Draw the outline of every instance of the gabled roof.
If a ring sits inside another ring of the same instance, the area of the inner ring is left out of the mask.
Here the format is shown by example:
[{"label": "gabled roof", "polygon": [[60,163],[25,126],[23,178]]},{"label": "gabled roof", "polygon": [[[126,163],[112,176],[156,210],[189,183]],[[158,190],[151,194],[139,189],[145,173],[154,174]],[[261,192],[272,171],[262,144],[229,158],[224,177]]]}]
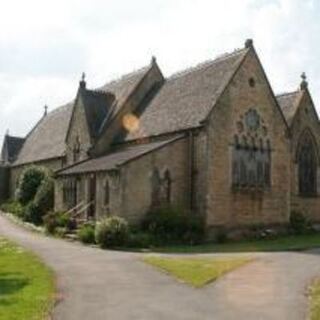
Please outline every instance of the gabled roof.
[{"label": "gabled roof", "polygon": [[200,126],[202,121],[206,119],[208,115],[244,58],[249,49],[245,48],[222,56],[212,61],[206,62],[198,66],[176,74],[167,79],[151,101],[146,105],[144,110],[140,110],[139,125],[137,130],[128,133],[126,140],[131,140],[183,130]]},{"label": "gabled roof", "polygon": [[6,162],[14,162],[17,157],[22,147],[25,140],[24,138],[19,137],[11,136],[7,134],[5,137],[1,156],[2,156],[2,160]]},{"label": "gabled roof", "polygon": [[81,95],[89,129],[91,138],[95,139],[98,135],[103,122],[112,111],[112,106],[115,100],[115,96],[111,93],[99,91],[95,91],[89,90],[83,89],[85,90],[81,90]]},{"label": "gabled roof", "polygon": [[60,157],[64,155],[65,151],[65,138],[71,115],[73,102],[56,109],[44,116],[27,136],[18,158],[13,164],[14,166],[29,163]]},{"label": "gabled roof", "polygon": [[152,65],[148,65],[140,69],[127,74],[116,80],[109,82],[97,90],[105,92],[110,92],[114,94],[116,99],[116,103],[113,111],[113,115],[117,113],[121,108],[123,104],[134,90],[140,82],[152,67]]},{"label": "gabled roof", "polygon": [[[66,148],[65,141],[68,130],[74,104],[73,101],[63,106],[58,108],[49,113],[41,119],[31,132],[27,135],[25,143],[18,158],[12,165],[21,165],[64,156]],[[89,112],[87,114],[90,124],[91,135],[96,136],[103,125],[105,120],[109,118],[104,111],[104,106],[109,105],[110,94],[112,93],[115,97],[116,101],[112,106],[112,115],[116,112],[131,93],[144,76],[151,66],[149,66],[128,74],[117,80],[108,83],[96,91],[86,90],[85,99],[86,110]],[[91,120],[97,116],[97,121],[91,121]],[[89,108],[93,106],[92,110]],[[106,104],[104,102],[108,100]]]},{"label": "gabled roof", "polygon": [[67,175],[88,173],[102,171],[107,171],[116,169],[120,166],[125,164],[130,161],[148,153],[156,150],[182,138],[183,136],[180,135],[170,139],[169,140],[161,141],[145,144],[127,146],[107,155],[97,158],[87,160],[78,164],[72,165],[71,167],[61,170],[56,173],[59,175]]},{"label": "gabled roof", "polygon": [[287,122],[288,125],[290,126],[298,108],[301,95],[301,92],[302,91],[298,90],[293,92],[281,94],[276,96],[279,105]]}]

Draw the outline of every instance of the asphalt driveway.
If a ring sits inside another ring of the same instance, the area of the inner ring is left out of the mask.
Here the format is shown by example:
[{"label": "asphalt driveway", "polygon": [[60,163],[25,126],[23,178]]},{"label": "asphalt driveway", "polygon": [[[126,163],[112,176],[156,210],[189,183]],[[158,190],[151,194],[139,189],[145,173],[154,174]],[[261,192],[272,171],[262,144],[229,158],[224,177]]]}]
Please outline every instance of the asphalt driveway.
[{"label": "asphalt driveway", "polygon": [[202,289],[194,289],[176,281],[142,262],[141,254],[102,250],[83,246],[79,244],[51,238],[27,231],[9,221],[0,214],[0,234],[37,253],[56,272],[59,295],[59,301],[53,313],[53,319],[58,320],[145,320],[181,320],[233,320],[237,319],[252,320],[302,320],[306,318],[307,306],[306,287],[315,276],[320,276],[320,256],[317,250],[301,253],[292,252],[256,254],[257,260],[231,273]]}]

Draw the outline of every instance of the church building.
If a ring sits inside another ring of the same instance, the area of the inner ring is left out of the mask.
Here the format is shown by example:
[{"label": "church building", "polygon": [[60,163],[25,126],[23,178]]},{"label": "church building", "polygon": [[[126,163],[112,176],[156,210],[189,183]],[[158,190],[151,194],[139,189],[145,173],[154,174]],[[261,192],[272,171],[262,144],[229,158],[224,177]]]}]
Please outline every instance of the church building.
[{"label": "church building", "polygon": [[247,40],[243,48],[165,78],[155,58],[144,68],[126,75],[95,90],[87,88],[85,76],[81,79],[76,97],[73,101],[44,115],[26,137],[20,138],[6,135],[2,149],[2,161],[0,167],[0,198],[13,197],[21,171],[31,165],[46,166],[55,172],[55,211],[77,211],[85,217],[97,219],[110,215],[122,216],[133,224],[139,222],[150,209],[161,206],[171,206],[195,215],[203,216],[208,229],[223,228],[234,229],[256,225],[274,226],[287,224],[293,210],[302,212],[315,222],[320,222],[320,127],[318,117],[304,73],[299,87],[296,91],[276,96],[273,91],[251,40]]}]

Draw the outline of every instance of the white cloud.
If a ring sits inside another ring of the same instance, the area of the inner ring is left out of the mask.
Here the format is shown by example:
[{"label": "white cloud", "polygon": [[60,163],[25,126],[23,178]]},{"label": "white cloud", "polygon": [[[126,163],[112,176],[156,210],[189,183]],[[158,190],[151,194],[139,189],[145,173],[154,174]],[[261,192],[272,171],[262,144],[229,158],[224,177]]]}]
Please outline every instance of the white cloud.
[{"label": "white cloud", "polygon": [[134,1],[120,0],[97,0],[93,1],[81,0],[31,0],[27,1],[15,0],[8,1],[0,0],[0,140],[8,126],[12,134],[24,135],[29,130],[42,114],[45,102],[52,108],[70,100],[74,97],[81,72],[86,70],[89,86],[96,87],[110,79],[149,63],[152,55],[156,55],[165,75],[242,46],[245,38],[252,37],[268,76],[276,92],[295,89],[300,81],[299,76],[303,70],[307,72],[316,104],[320,104],[320,82],[317,77],[320,71],[318,36],[320,32],[320,3],[315,0],[224,0],[223,2],[214,0],[138,0]]}]

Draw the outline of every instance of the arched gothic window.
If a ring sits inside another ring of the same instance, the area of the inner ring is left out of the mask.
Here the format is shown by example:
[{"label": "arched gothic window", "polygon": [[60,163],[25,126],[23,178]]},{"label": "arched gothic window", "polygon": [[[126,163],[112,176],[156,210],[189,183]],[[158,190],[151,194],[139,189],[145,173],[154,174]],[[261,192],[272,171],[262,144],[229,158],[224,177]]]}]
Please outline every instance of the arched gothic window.
[{"label": "arched gothic window", "polygon": [[242,136],[241,143],[239,143],[239,139],[237,135],[234,138],[234,142],[232,160],[232,184],[235,189],[251,187],[265,188],[270,187],[271,179],[270,180],[271,170],[270,171],[271,164],[271,154],[270,143],[263,143],[262,139],[257,143],[255,139],[247,139],[245,135]]},{"label": "arched gothic window", "polygon": [[79,136],[77,136],[73,146],[73,162],[78,162],[80,157],[80,140]]},{"label": "arched gothic window", "polygon": [[152,200],[152,205],[153,207],[157,207],[170,204],[171,200],[172,186],[172,180],[170,172],[168,168],[161,176],[159,171],[156,167],[153,171],[151,178],[152,193],[151,195],[152,197],[151,202]]},{"label": "arched gothic window", "polygon": [[159,206],[160,204],[160,197],[161,185],[161,181],[159,172],[160,171],[156,168],[155,167],[152,173],[151,180],[152,191],[151,198],[152,196],[151,202],[152,200],[152,206]]},{"label": "arched gothic window", "polygon": [[162,183],[162,199],[164,203],[169,204],[171,201],[171,178],[170,171],[167,169],[164,174],[164,177]]},{"label": "arched gothic window", "polygon": [[297,158],[298,164],[298,175],[299,191],[300,195],[305,196],[312,196],[317,194],[317,157],[316,146],[312,135],[309,131],[305,131],[302,135],[300,139],[298,150]]},{"label": "arched gothic window", "polygon": [[104,205],[107,207],[109,207],[110,199],[110,187],[108,179],[105,181],[104,190]]}]

